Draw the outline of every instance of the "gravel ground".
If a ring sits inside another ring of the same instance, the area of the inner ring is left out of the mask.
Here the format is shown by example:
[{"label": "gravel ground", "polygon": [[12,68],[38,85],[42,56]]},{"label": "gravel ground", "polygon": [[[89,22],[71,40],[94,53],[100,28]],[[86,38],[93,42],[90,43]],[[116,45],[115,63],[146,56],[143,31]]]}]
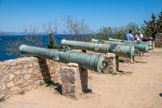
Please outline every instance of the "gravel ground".
[{"label": "gravel ground", "polygon": [[146,53],[144,57],[136,57],[135,59],[135,63],[129,64],[131,63],[120,63],[120,70],[124,71],[123,73],[110,75],[112,74],[100,74],[92,72],[89,72],[89,88],[92,89],[92,93],[84,94],[79,98],[77,99],[71,99],[61,95],[51,87],[41,86],[25,93],[26,94],[20,95],[16,95],[11,97],[3,102],[0,103],[0,108],[162,108],[162,49],[160,48],[156,49],[150,53]]}]

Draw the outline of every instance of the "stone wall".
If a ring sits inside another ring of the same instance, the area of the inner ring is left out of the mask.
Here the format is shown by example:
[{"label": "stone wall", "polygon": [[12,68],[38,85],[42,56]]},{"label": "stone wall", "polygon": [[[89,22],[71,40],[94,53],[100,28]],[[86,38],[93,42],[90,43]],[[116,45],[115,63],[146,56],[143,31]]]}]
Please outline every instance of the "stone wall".
[{"label": "stone wall", "polygon": [[16,59],[12,60],[8,60],[3,62],[0,62],[0,99],[9,97],[9,96],[32,89],[32,88],[37,86],[42,82],[48,83],[48,82],[52,81],[60,83],[60,67],[64,66],[64,64],[62,63],[53,62],[52,60],[42,59],[43,58],[29,57],[25,57]]},{"label": "stone wall", "polygon": [[[49,84],[60,84],[63,82],[63,78],[61,82],[61,66],[62,67],[66,65],[66,64],[55,62],[51,60],[41,58],[33,57],[22,57],[24,58],[20,58],[11,60],[7,60],[3,62],[0,62],[0,100],[4,99],[2,98],[7,98],[12,95],[27,91],[33,88],[34,87],[36,87],[41,84],[41,82]],[[105,56],[108,61],[109,61],[108,64],[109,64],[105,71],[102,73],[109,74],[107,73],[112,73],[116,71],[115,62],[115,55],[111,53],[107,53]],[[88,73],[86,69],[82,69],[81,79],[85,79],[80,81],[82,82],[81,83],[82,85],[86,85],[84,86],[82,86],[82,90],[87,89],[88,87],[87,83],[88,85]],[[82,68],[79,68],[80,72],[81,71],[80,69]],[[63,71],[62,71],[63,74],[65,72]],[[85,83],[86,81],[86,84],[82,84],[83,83]],[[85,70],[85,72],[82,71]],[[83,74],[84,72],[85,74],[85,75]],[[69,80],[71,79],[66,79]]]}]

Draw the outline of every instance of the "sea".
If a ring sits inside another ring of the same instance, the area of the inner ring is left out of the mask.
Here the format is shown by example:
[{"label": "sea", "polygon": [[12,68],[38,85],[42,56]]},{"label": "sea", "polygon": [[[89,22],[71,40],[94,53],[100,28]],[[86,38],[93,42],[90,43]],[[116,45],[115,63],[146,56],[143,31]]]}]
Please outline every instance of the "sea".
[{"label": "sea", "polygon": [[[22,43],[25,44],[26,42],[25,36],[21,35],[23,36],[17,35],[12,35],[8,36],[0,35],[0,61],[4,61],[6,60],[18,58],[23,56],[19,55],[21,54],[16,54],[14,51],[10,50],[7,49],[18,48],[19,45],[15,46],[14,45],[16,44],[13,44],[19,41],[22,45]],[[47,44],[49,43],[49,39],[47,35],[42,35],[44,36],[40,36],[37,38],[41,38],[42,42],[42,46],[43,48],[47,48]],[[62,39],[68,39],[68,36],[62,35],[56,35],[55,37],[56,41],[56,44],[59,46]],[[36,40],[35,42],[37,42]]]}]

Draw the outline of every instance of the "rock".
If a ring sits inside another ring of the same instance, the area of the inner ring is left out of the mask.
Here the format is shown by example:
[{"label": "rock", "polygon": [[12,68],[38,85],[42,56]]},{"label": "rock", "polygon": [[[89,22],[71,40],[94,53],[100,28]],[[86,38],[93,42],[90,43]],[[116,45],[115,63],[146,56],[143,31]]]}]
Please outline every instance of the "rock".
[{"label": "rock", "polygon": [[29,83],[25,83],[20,87],[24,87],[29,86]]},{"label": "rock", "polygon": [[39,66],[39,63],[38,62],[34,62],[33,65],[35,66]]},{"label": "rock", "polygon": [[78,67],[78,64],[74,63],[68,63],[67,66],[70,67]]},{"label": "rock", "polygon": [[15,75],[11,74],[9,76],[9,80],[10,80],[14,79]]},{"label": "rock", "polygon": [[111,53],[106,53],[106,57],[105,55],[106,58],[112,58],[110,57],[114,58],[115,56],[115,54]]},{"label": "rock", "polygon": [[[6,65],[2,63],[0,63],[0,70],[4,70],[2,69],[6,68]],[[0,73],[1,73],[1,72],[0,71]]]},{"label": "rock", "polygon": [[7,83],[7,87],[13,87],[14,85],[15,84],[11,81],[12,82]]},{"label": "rock", "polygon": [[41,81],[42,83],[43,81],[44,80],[39,80],[35,82],[38,86],[39,85]]},{"label": "rock", "polygon": [[9,75],[7,74],[2,74],[0,77],[0,84],[1,82],[5,82],[9,81]]},{"label": "rock", "polygon": [[26,64],[25,63],[24,68],[28,68],[28,65]]},{"label": "rock", "polygon": [[17,64],[16,60],[8,60],[8,62],[7,60],[5,64],[9,67],[16,66]]},{"label": "rock", "polygon": [[25,64],[27,62],[25,61],[21,61],[20,64]]},{"label": "rock", "polygon": [[33,72],[33,68],[29,68],[27,72],[28,73],[32,73]]},{"label": "rock", "polygon": [[15,70],[17,71],[13,73],[16,75],[20,74],[20,70]]},{"label": "rock", "polygon": [[55,73],[55,71],[50,71],[50,73],[51,75]]},{"label": "rock", "polygon": [[52,66],[50,66],[50,70],[54,70],[54,67]]},{"label": "rock", "polygon": [[[0,100],[3,100],[5,96],[4,94],[0,94]],[[1,105],[0,104],[0,106],[1,106]]]},{"label": "rock", "polygon": [[32,75],[28,74],[24,76],[25,81],[26,80],[30,78],[31,76]]},{"label": "rock", "polygon": [[23,83],[23,81],[22,77],[18,76],[14,81],[15,86],[16,85],[22,83]]},{"label": "rock", "polygon": [[27,69],[25,69],[21,70],[21,72],[22,74],[26,74],[27,73]]},{"label": "rock", "polygon": [[10,87],[10,92],[14,92],[15,91],[20,90],[20,87],[16,86],[11,88]]},{"label": "rock", "polygon": [[28,67],[33,67],[33,64],[28,64]]},{"label": "rock", "polygon": [[39,72],[36,72],[32,74],[32,77],[39,77],[43,75]]},{"label": "rock", "polygon": [[19,69],[23,68],[23,65],[21,64],[19,65],[18,66],[17,64],[16,69]]},{"label": "rock", "polygon": [[2,72],[6,74],[10,73],[9,72],[9,69],[7,67],[3,69]]},{"label": "rock", "polygon": [[0,91],[6,90],[4,89],[6,88],[5,84],[1,84],[3,85],[0,85]]}]

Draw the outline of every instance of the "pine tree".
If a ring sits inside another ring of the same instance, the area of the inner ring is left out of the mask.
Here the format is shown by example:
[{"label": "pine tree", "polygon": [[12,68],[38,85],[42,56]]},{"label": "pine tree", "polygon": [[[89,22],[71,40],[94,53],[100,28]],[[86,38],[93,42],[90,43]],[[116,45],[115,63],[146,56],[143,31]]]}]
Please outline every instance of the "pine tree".
[{"label": "pine tree", "polygon": [[154,13],[152,14],[151,21],[148,21],[144,20],[145,25],[143,25],[143,29],[145,32],[146,36],[155,38],[155,35],[158,33],[162,33],[162,12],[160,12],[160,14],[156,17]]},{"label": "pine tree", "polygon": [[159,16],[158,14],[158,19],[156,20],[157,22],[157,33],[162,33],[162,12],[160,12]]},{"label": "pine tree", "polygon": [[49,35],[48,33],[49,39],[50,39],[48,45],[47,43],[48,48],[53,49],[58,49],[58,46],[53,44],[56,43],[53,38],[52,36],[53,34],[51,32]]}]

